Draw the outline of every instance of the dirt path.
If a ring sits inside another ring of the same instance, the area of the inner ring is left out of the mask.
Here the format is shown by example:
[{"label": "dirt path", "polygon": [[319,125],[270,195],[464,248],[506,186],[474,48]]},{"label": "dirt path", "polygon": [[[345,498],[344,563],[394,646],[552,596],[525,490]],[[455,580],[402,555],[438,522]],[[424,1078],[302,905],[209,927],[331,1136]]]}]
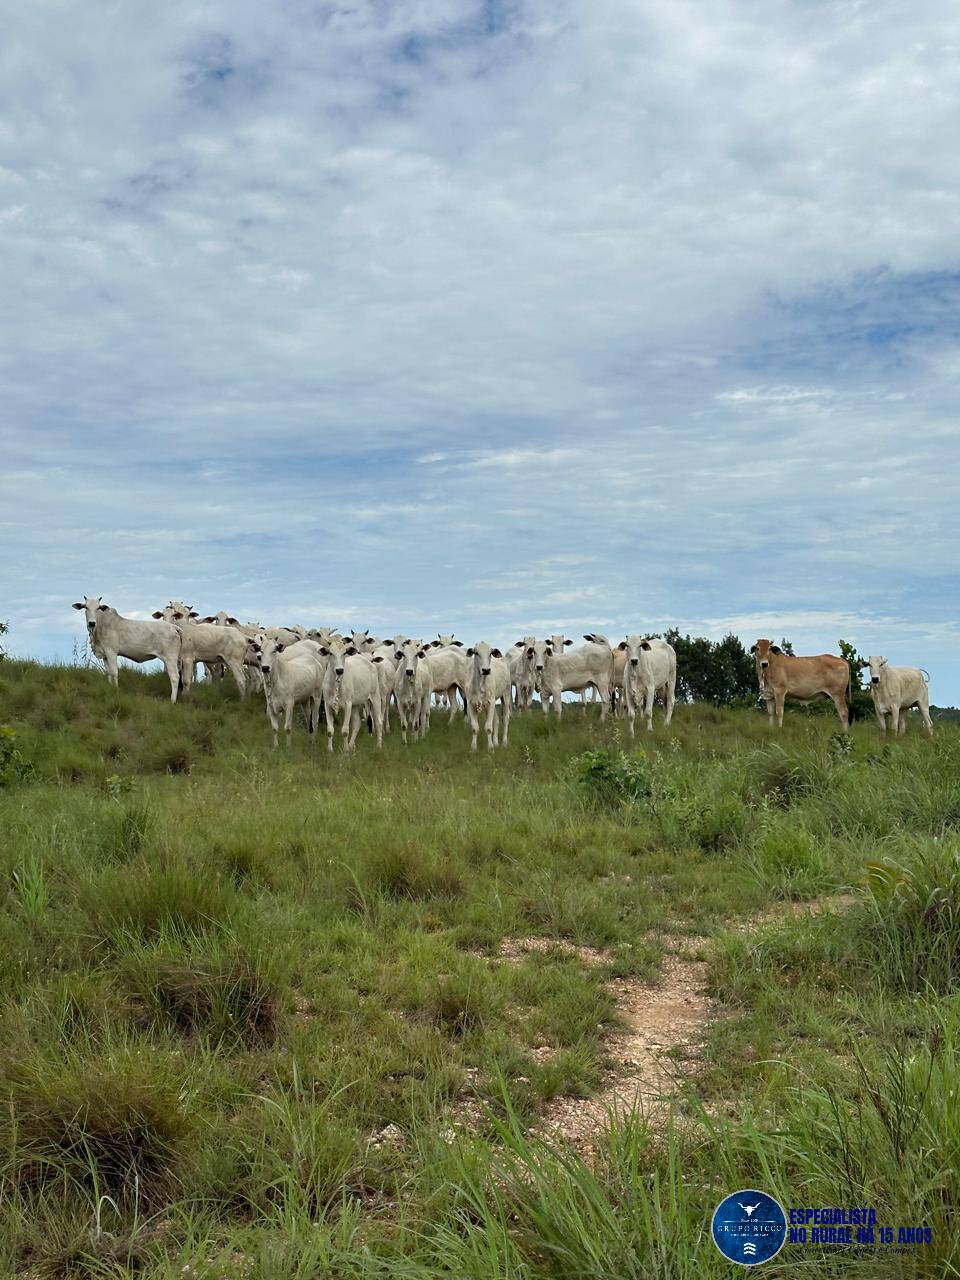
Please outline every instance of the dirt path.
[{"label": "dirt path", "polygon": [[[709,938],[662,934],[657,936],[667,949],[656,985],[632,979],[614,979],[607,983],[623,1025],[610,1034],[605,1044],[610,1066],[605,1088],[589,1099],[557,1097],[547,1105],[541,1126],[542,1133],[561,1136],[577,1147],[588,1147],[612,1110],[637,1108],[653,1118],[663,1114],[686,1080],[696,1072],[704,1032],[709,1023],[725,1015],[723,1007],[705,994],[708,964],[703,955],[713,943]],[[728,926],[736,932],[747,932],[770,922],[848,908],[856,899],[851,894],[842,894],[806,903],[789,903]],[[559,946],[590,966],[603,963],[610,957],[602,951],[541,938],[506,940],[499,951],[502,961],[516,964],[531,954]]]}]

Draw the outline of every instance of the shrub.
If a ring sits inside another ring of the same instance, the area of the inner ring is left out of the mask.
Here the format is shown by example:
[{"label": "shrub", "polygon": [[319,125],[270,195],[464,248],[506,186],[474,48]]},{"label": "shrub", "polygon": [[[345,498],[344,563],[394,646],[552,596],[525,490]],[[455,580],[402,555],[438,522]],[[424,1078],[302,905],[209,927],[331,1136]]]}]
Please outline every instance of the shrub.
[{"label": "shrub", "polygon": [[456,897],[462,892],[463,880],[461,872],[449,860],[411,843],[384,846],[375,853],[368,864],[367,879],[375,891],[395,900],[422,900],[434,897]]},{"label": "shrub", "polygon": [[149,804],[142,801],[136,801],[123,805],[119,805],[108,813],[102,824],[99,842],[100,849],[110,859],[124,861],[139,855],[146,843],[154,820]]},{"label": "shrub", "polygon": [[604,746],[583,753],[575,761],[578,784],[588,803],[598,807],[617,808],[625,803],[643,800],[651,796],[652,788],[648,762],[642,752],[629,757],[622,752],[613,752]]},{"label": "shrub", "polygon": [[12,728],[4,725],[0,727],[0,786],[8,785],[22,780],[28,776],[30,769],[17,745],[17,736]]},{"label": "shrub", "polygon": [[694,825],[694,835],[701,849],[709,853],[718,853],[738,843],[746,829],[746,811],[741,801],[733,796],[724,796],[704,808]]}]

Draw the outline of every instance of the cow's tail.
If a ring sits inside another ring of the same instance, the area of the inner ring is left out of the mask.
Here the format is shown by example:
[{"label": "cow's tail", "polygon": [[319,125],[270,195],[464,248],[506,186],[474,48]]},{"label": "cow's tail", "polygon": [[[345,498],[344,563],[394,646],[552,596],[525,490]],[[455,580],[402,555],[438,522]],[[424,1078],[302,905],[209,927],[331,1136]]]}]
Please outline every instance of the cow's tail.
[{"label": "cow's tail", "polygon": [[919,669],[925,680],[928,685],[929,685],[931,677],[929,672],[922,668]]}]

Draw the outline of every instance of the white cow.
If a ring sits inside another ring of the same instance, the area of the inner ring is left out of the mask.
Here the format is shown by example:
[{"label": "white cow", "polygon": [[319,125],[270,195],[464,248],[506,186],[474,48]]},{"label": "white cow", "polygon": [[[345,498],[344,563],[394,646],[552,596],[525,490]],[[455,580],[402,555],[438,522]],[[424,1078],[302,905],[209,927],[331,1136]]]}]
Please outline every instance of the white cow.
[{"label": "white cow", "polygon": [[[468,676],[469,663],[461,642],[455,641],[449,646],[443,647],[439,646],[426,649],[426,658],[425,662],[429,675],[431,693],[440,696],[441,705],[449,708],[448,722],[452,723],[458,712],[457,690],[460,690],[465,700],[465,688]],[[427,718],[429,723],[430,705],[428,700]]]},{"label": "white cow", "polygon": [[665,726],[670,724],[674,707],[676,679],[676,653],[672,646],[662,639],[649,639],[636,635],[629,635],[617,647],[624,655],[625,663],[623,680],[624,698],[631,737],[635,736],[634,723],[637,710],[641,710],[646,719],[647,730],[652,731],[652,715],[655,696],[658,692],[663,699],[665,710]]},{"label": "white cow", "polygon": [[397,705],[403,743],[407,743],[407,731],[409,726],[414,740],[425,735],[429,722],[429,708],[432,689],[430,672],[426,659],[426,651],[419,641],[410,639],[395,651],[396,667],[392,689]]},{"label": "white cow", "polygon": [[308,730],[314,741],[318,723],[327,658],[320,653],[320,646],[306,639],[289,647],[263,634],[257,648],[259,667],[264,681],[267,714],[273,730],[273,746],[278,746],[279,713],[284,714],[285,745],[290,745],[294,707],[304,704]]},{"label": "white cow", "polygon": [[563,691],[581,692],[592,684],[597,688],[601,701],[601,720],[606,718],[609,703],[610,687],[613,674],[613,652],[608,642],[598,636],[568,654],[563,649],[573,643],[562,635],[553,635],[540,649],[540,643],[533,645],[535,667],[541,663],[540,678],[541,703],[545,714],[549,712],[551,700],[557,719],[561,716]]},{"label": "white cow", "polygon": [[906,712],[913,706],[918,707],[926,732],[932,736],[933,726],[929,711],[929,695],[928,678],[922,669],[890,666],[882,656],[871,656],[868,663],[871,676],[870,690],[881,729],[886,734],[886,714],[890,714],[890,727],[892,732],[902,734],[906,732],[907,717]]},{"label": "white cow", "polygon": [[153,617],[175,624],[182,634],[180,664],[183,693],[190,689],[194,679],[197,661],[202,661],[209,669],[215,663],[222,662],[234,677],[241,699],[246,695],[246,680],[244,662],[247,652],[247,639],[240,630],[231,626],[222,627],[212,623],[192,622],[172,601],[164,610],[154,612]]},{"label": "white cow", "polygon": [[378,747],[382,746],[383,722],[380,686],[376,670],[377,657],[368,658],[360,655],[352,644],[342,638],[335,638],[320,649],[321,654],[329,658],[323,683],[323,698],[328,740],[328,751],[332,751],[336,713],[342,709],[342,733],[344,750],[348,751],[354,748],[359,728],[362,709],[368,709],[373,721]]},{"label": "white cow", "polygon": [[[488,749],[508,745],[512,685],[510,669],[500,650],[480,641],[466,651],[466,657],[471,660],[468,666],[466,695],[467,713],[471,730],[471,750],[476,752],[480,716],[484,714]],[[500,702],[500,724],[502,735],[498,732],[497,702]]]},{"label": "white cow", "polygon": [[519,711],[527,710],[532,706],[533,696],[537,683],[532,656],[536,638],[531,635],[518,640],[507,652],[505,656],[511,669],[511,675],[514,688],[514,708]]},{"label": "white cow", "polygon": [[157,659],[162,661],[171,685],[171,702],[176,703],[180,682],[181,633],[174,624],[163,621],[142,621],[123,617],[113,608],[102,603],[102,597],[89,597],[72,605],[75,609],[85,611],[88,640],[95,655],[105,666],[108,677],[114,685],[118,687],[118,658],[123,657],[139,663]]}]

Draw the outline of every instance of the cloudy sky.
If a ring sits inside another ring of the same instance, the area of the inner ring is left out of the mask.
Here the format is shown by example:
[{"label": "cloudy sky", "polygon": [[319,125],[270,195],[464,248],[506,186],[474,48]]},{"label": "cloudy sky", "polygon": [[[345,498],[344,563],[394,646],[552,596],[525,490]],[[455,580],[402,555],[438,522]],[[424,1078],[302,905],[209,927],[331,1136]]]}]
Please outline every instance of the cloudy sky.
[{"label": "cloudy sky", "polygon": [[512,641],[520,631],[662,629],[791,637],[799,651],[836,651],[837,639],[931,669],[935,701],[960,702],[958,590],[960,317],[960,11],[938,0],[588,0],[369,0],[89,5],[46,0],[10,14],[1,51],[0,178],[2,476],[0,602],[16,652],[67,657],[84,628],[69,603],[90,593],[140,617],[174,597],[267,623],[297,621]]}]

